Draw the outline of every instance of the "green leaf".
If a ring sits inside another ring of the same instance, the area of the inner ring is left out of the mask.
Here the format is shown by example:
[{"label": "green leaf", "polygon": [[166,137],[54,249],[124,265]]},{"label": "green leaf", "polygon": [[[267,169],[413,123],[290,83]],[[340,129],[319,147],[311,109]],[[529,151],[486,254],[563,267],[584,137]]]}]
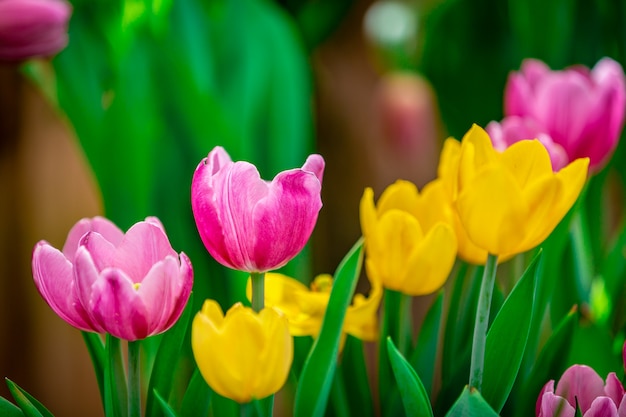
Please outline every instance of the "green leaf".
[{"label": "green leaf", "polygon": [[461,395],[446,415],[446,417],[497,417],[498,413],[494,411],[477,390],[466,386]]},{"label": "green leaf", "polygon": [[193,293],[192,293],[183,312],[178,321],[169,331],[165,333],[161,341],[154,363],[150,377],[146,407],[145,416],[152,417],[160,415],[159,408],[154,406],[154,400],[153,396],[157,393],[168,398],[174,381],[173,376],[176,372],[179,362],[181,349],[183,344],[191,316],[193,305]]},{"label": "green leaf", "polygon": [[174,410],[170,407],[166,400],[164,400],[160,394],[155,390],[153,393],[153,396],[159,404],[163,413],[166,417],[178,417],[178,416]]},{"label": "green leaf", "polygon": [[127,396],[126,381],[120,339],[107,334],[105,347],[107,359],[105,365],[104,379],[105,387],[105,415],[108,417],[124,417],[127,413]]},{"label": "green leaf", "polygon": [[551,379],[558,379],[566,367],[567,352],[569,351],[578,316],[576,309],[572,309],[568,315],[563,318],[545,344],[541,350],[529,374],[525,380],[519,396],[520,400],[513,405],[516,417],[525,417],[533,414],[535,410],[535,403],[527,400],[536,397],[545,383]]},{"label": "green leaf", "polygon": [[389,336],[387,339],[387,349],[394,375],[396,379],[406,414],[409,416],[428,416],[432,417],[433,413],[428,394],[416,372],[396,348]]},{"label": "green leaf", "polygon": [[25,417],[54,417],[52,413],[36,399],[31,395],[16,384],[7,378],[5,377],[8,388],[16,402],[23,412]]},{"label": "green leaf", "polygon": [[104,373],[106,353],[103,342],[99,334],[90,332],[81,332],[92,362],[95,372],[103,407],[105,403],[104,378]]},{"label": "green leaf", "polygon": [[204,379],[197,367],[193,374],[182,401],[180,416],[185,417],[205,416],[208,414],[211,404],[211,400],[213,396],[213,392]]},{"label": "green leaf", "polygon": [[432,391],[432,386],[439,340],[439,335],[443,311],[444,295],[443,289],[437,297],[428,311],[420,329],[416,346],[412,353],[409,361],[419,376],[422,375],[426,392],[430,395]]},{"label": "green leaf", "polygon": [[364,240],[360,239],[342,261],[334,275],[335,279],[325,315],[319,335],[315,341],[303,368],[295,397],[295,417],[322,416],[325,410],[336,366],[343,323],[346,311],[351,302],[355,287],[359,277],[363,254],[362,249]]},{"label": "green leaf", "polygon": [[20,408],[15,405],[3,397],[0,396],[0,415],[6,417],[24,417],[24,415]]},{"label": "green leaf", "polygon": [[494,410],[500,412],[506,401],[517,376],[523,356],[531,322],[535,297],[537,265],[541,257],[541,251],[534,258],[504,303],[494,320],[488,332],[485,350],[485,361],[481,394]]},{"label": "green leaf", "polygon": [[352,415],[362,417],[374,416],[374,410],[373,399],[371,391],[364,352],[363,342],[359,339],[350,335],[347,335],[341,361],[340,369],[343,375],[349,376],[347,385],[344,376],[343,380],[350,411]]}]

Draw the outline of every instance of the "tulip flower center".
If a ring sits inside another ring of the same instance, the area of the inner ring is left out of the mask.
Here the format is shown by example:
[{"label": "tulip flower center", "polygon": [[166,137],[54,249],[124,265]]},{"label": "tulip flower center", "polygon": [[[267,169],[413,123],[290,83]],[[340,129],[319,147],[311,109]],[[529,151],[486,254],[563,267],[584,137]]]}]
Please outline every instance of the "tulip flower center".
[{"label": "tulip flower center", "polygon": [[141,285],[141,283],[134,283],[133,286],[134,290],[138,291]]}]

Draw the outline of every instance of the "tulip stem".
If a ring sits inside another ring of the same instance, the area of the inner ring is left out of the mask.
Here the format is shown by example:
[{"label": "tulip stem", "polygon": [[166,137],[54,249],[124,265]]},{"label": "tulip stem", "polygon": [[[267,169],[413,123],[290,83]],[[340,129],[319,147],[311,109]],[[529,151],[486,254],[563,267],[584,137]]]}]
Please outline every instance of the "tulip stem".
[{"label": "tulip stem", "polygon": [[580,206],[577,211],[573,214],[570,227],[570,234],[574,255],[576,286],[580,302],[589,302],[589,295],[593,278],[593,265],[592,252],[587,222]]},{"label": "tulip stem", "polygon": [[481,389],[484,366],[486,340],[488,328],[491,303],[497,267],[497,255],[489,254],[487,260],[484,270],[481,285],[476,315],[473,338],[469,384],[471,388]]},{"label": "tulip stem", "polygon": [[140,351],[140,341],[129,341],[128,344],[128,417],[141,417],[141,402],[140,373],[140,363],[139,359]]},{"label": "tulip stem", "polygon": [[260,312],[264,307],[264,281],[265,273],[263,272],[259,273],[255,272],[251,273],[252,294],[251,301],[252,305],[252,309],[256,312]]}]

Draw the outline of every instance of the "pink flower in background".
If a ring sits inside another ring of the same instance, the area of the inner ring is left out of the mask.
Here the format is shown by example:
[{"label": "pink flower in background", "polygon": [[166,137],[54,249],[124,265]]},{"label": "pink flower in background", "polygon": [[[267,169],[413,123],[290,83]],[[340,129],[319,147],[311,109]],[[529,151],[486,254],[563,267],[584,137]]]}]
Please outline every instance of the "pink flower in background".
[{"label": "pink flower in background", "polygon": [[192,183],[192,207],[197,227],[202,240],[208,251],[218,262],[230,268],[250,272],[263,272],[276,269],[286,264],[305,246],[317,221],[318,213],[322,206],[320,193],[325,160],[319,155],[310,155],[301,169],[294,169],[281,172],[270,182],[262,180],[255,166],[246,162],[233,162],[223,148],[215,147],[196,169]]},{"label": "pink flower in background", "polygon": [[70,4],[63,0],[0,0],[0,60],[14,61],[23,60],[39,56],[50,56],[56,54],[68,44],[68,24],[72,10]]},{"label": "pink flower in background", "polygon": [[510,75],[505,90],[505,115],[532,118],[550,136],[555,143],[563,147],[570,161],[584,157],[590,157],[590,171],[595,172],[600,170],[610,157],[618,142],[623,126],[626,101],[626,83],[624,73],[620,64],[609,58],[602,58],[592,70],[582,66],[576,66],[560,71],[553,71],[542,62],[534,59],[523,60],[520,72],[515,72]]},{"label": "pink flower in background", "polygon": [[577,403],[584,417],[626,417],[626,397],[624,388],[614,372],[609,373],[605,383],[599,375],[590,367],[583,365],[573,365],[564,372],[555,389],[554,380],[549,381],[542,389],[536,404],[536,417],[574,417]]},{"label": "pink flower in background", "polygon": [[488,124],[485,129],[491,139],[495,149],[499,151],[503,151],[513,144],[521,140],[528,139],[538,139],[547,149],[551,159],[553,171],[557,172],[562,168],[567,165],[569,161],[566,153],[562,146],[554,142],[549,134],[545,133],[537,123],[532,119],[515,116],[509,116],[502,120],[500,123],[493,121]]},{"label": "pink flower in background", "polygon": [[151,217],[132,226],[125,234],[107,219],[100,217],[80,220],[70,231],[62,252],[43,241],[37,243],[33,251],[32,264],[34,280],[38,290],[46,302],[61,318],[78,329],[101,333],[105,332],[122,339],[133,341],[163,332],[170,328],[180,316],[189,297],[193,281],[193,273],[190,261],[184,253],[177,254],[172,248],[161,224],[157,218]]}]

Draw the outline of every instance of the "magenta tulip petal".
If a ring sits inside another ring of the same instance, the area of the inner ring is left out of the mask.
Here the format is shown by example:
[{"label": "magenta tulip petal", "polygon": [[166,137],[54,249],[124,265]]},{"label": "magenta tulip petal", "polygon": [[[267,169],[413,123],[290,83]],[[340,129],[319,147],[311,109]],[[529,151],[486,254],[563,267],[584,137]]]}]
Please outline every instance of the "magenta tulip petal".
[{"label": "magenta tulip petal", "polygon": [[54,312],[67,322],[79,329],[89,331],[92,326],[85,318],[85,314],[75,294],[73,266],[71,262],[58,250],[50,246],[46,241],[40,241],[35,247],[32,258],[32,265],[34,280],[38,291]]},{"label": "magenta tulip petal", "polygon": [[[116,248],[114,244],[98,233],[91,231],[83,235],[79,243],[79,246],[76,250],[74,256],[77,256],[80,248],[84,247],[90,255],[96,269],[96,271],[100,271],[106,267],[113,264],[116,254]],[[77,262],[75,258],[73,262]]]},{"label": "magenta tulip petal", "polygon": [[93,286],[91,303],[90,308],[93,312],[94,319],[104,327],[108,333],[116,337],[130,341],[142,339],[149,335],[147,312],[145,307],[135,288],[131,279],[119,269],[111,268],[102,272],[100,278]]},{"label": "magenta tulip petal", "polygon": [[111,265],[119,268],[125,272],[135,283],[140,282],[150,269],[154,263],[168,256],[177,257],[177,253],[172,249],[167,237],[159,227],[147,222],[139,222],[131,227],[125,235],[123,240],[117,248],[114,260]]},{"label": "magenta tulip petal", "polygon": [[596,398],[592,403],[589,409],[585,413],[584,411],[583,417],[618,417],[618,413],[617,408],[615,404],[611,398],[602,396]]},{"label": "magenta tulip petal", "polygon": [[316,222],[318,213],[322,205],[320,196],[321,185],[317,177],[308,172],[294,170],[281,173],[275,178],[271,185],[269,194],[254,207],[254,232],[255,238],[254,258],[258,270],[278,269],[302,250],[312,232]]},{"label": "magenta tulip petal", "polygon": [[626,417],[626,394],[625,394],[619,403],[618,410],[618,416],[621,417]]},{"label": "magenta tulip petal", "polygon": [[144,305],[147,311],[147,316],[149,320],[148,326],[149,332],[153,329],[162,327],[167,321],[171,312],[173,299],[170,281],[170,277],[178,275],[178,270],[179,266],[177,258],[169,257],[154,264],[139,286],[136,290]]},{"label": "magenta tulip petal", "polygon": [[547,392],[540,397],[541,401],[539,412],[537,413],[537,417],[575,417],[575,409],[565,398],[558,396],[551,392]]},{"label": "magenta tulip petal", "polygon": [[73,226],[69,233],[63,248],[63,252],[68,259],[73,263],[73,258],[78,248],[81,238],[87,233],[92,231],[100,234],[103,238],[114,246],[116,246],[122,241],[124,234],[120,229],[107,219],[102,217],[95,217],[92,219],[82,219]]},{"label": "magenta tulip petal", "polygon": [[612,372],[607,376],[606,383],[604,389],[605,394],[613,400],[616,405],[619,405],[625,393],[625,390],[622,384],[617,377],[616,372]]},{"label": "magenta tulip petal", "polygon": [[600,376],[590,367],[583,365],[575,365],[568,368],[563,374],[557,384],[555,394],[566,398],[570,404],[576,404],[576,399],[583,413],[587,411],[596,397],[604,395],[604,382]]},{"label": "magenta tulip petal", "polygon": [[192,208],[200,236],[209,253],[220,263],[231,268],[251,272],[262,272],[278,268],[293,258],[306,244],[315,225],[321,205],[320,193],[325,161],[318,155],[310,155],[301,169],[295,169],[281,172],[270,182],[264,181],[255,166],[246,162],[232,162],[227,153],[220,147],[215,147],[197,167],[192,182]]},{"label": "magenta tulip petal", "polygon": [[173,304],[170,316],[163,326],[164,329],[169,329],[179,318],[183,311],[191,293],[193,285],[193,270],[191,262],[185,253],[180,253],[179,260],[180,264],[179,275],[180,278],[171,282],[172,288],[171,292],[173,300]]}]

